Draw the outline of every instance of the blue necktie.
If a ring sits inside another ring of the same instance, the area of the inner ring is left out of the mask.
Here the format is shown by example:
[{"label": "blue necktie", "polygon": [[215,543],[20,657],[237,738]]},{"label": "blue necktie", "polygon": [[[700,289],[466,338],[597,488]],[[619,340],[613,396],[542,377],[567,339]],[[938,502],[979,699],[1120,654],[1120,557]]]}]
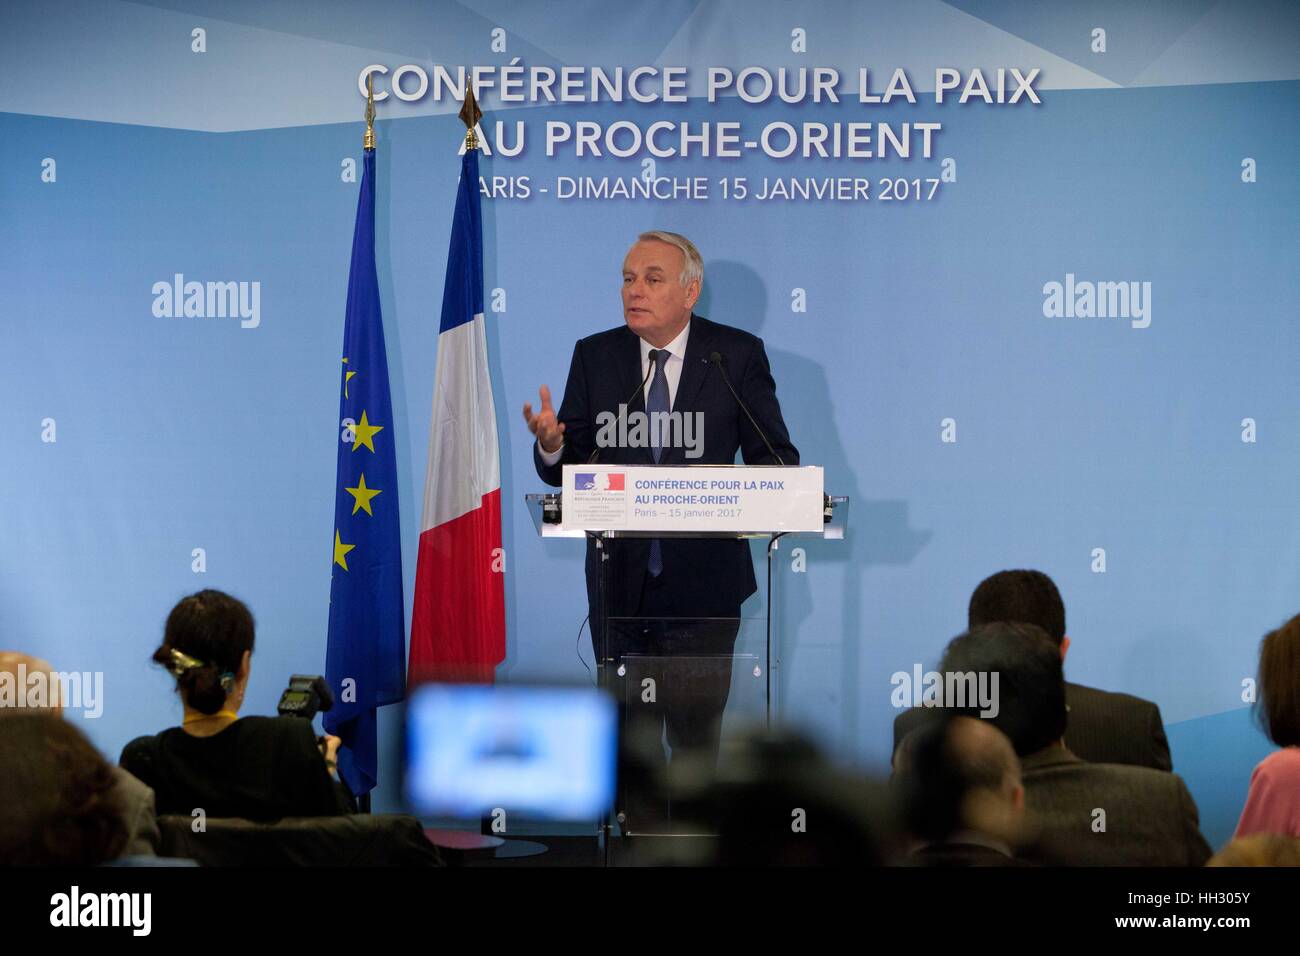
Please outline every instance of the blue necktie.
[{"label": "blue necktie", "polygon": [[[650,384],[646,408],[649,419],[652,455],[656,464],[660,462],[662,453],[660,429],[655,425],[658,420],[666,423],[666,418],[656,419],[656,413],[662,413],[666,416],[670,409],[670,398],[665,366],[670,354],[667,350],[651,350],[648,357],[656,366],[655,373]],[[663,565],[659,538],[651,540],[648,568],[651,575],[657,577],[662,573]]]}]

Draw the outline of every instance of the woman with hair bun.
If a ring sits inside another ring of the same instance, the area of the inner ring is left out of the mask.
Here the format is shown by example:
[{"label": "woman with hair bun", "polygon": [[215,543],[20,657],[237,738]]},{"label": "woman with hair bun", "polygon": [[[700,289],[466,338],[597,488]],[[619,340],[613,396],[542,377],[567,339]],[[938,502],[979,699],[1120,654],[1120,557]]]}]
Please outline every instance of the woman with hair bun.
[{"label": "woman with hair bun", "polygon": [[235,817],[260,821],[300,816],[321,816],[349,812],[349,798],[336,777],[335,758],[340,739],[326,736],[323,749],[319,746],[310,722],[297,717],[238,717],[249,677],[254,640],[254,619],[245,604],[218,590],[206,590],[184,597],[170,612],[161,644],[152,659],[172,672],[185,711],[181,726],[131,741],[123,750],[119,764],[155,790],[158,814],[190,815],[198,808],[208,817]]}]

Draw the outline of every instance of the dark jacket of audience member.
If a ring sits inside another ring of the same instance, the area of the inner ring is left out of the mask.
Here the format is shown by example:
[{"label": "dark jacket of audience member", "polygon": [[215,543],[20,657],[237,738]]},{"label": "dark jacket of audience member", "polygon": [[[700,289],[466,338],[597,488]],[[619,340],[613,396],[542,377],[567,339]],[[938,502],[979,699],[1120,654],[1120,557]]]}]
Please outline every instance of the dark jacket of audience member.
[{"label": "dark jacket of audience member", "polygon": [[1020,758],[1028,822],[1038,836],[1024,856],[1044,863],[1070,865],[1200,866],[1210,857],[1210,848],[1199,831],[1197,808],[1183,781],[1175,774],[1141,767],[1085,762],[1068,750],[1063,741],[1067,718],[1061,660],[1057,645],[1039,628],[1031,624],[999,623],[979,627],[954,639],[947,648],[940,669],[944,673],[996,674],[998,713],[989,719],[1007,735]]},{"label": "dark jacket of audience member", "polygon": [[115,799],[122,810],[124,823],[127,830],[127,841],[122,856],[143,857],[156,855],[161,838],[157,816],[155,795],[152,789],[122,767],[113,767]]},{"label": "dark jacket of audience member", "polygon": [[[1122,693],[1110,692],[1067,682],[1065,686],[1068,722],[1065,735],[1066,746],[1082,759],[1092,762],[1116,763],[1169,771],[1173,765],[1158,706],[1148,700]],[[894,720],[894,745],[896,750],[906,734],[925,723],[932,714],[933,708],[916,707],[900,712]]]},{"label": "dark jacket of audience member", "polygon": [[1025,850],[1024,857],[1048,864],[1198,867],[1207,861],[1212,851],[1200,832],[1197,807],[1183,780],[1172,773],[1122,765],[1084,762],[1062,745],[1045,748],[1021,760],[1030,825],[1038,831],[1038,843]]},{"label": "dark jacket of audience member", "polygon": [[[1065,686],[1069,717],[1065,735],[1066,747],[1086,761],[1136,765],[1171,771],[1172,761],[1158,705],[1133,695],[1111,692],[1068,682]],[[1000,621],[1017,621],[1037,625],[1054,641],[1063,660],[1070,646],[1063,602],[1054,582],[1042,572],[1029,570],[1000,571],[981,582],[972,595],[968,609],[968,629]],[[913,708],[899,714],[894,721],[894,751],[904,737],[933,714],[930,708]]]},{"label": "dark jacket of audience member", "polygon": [[7,716],[0,732],[0,865],[84,866],[101,864],[120,856],[126,847],[128,835],[113,768],[76,727],[51,713],[23,713]]}]

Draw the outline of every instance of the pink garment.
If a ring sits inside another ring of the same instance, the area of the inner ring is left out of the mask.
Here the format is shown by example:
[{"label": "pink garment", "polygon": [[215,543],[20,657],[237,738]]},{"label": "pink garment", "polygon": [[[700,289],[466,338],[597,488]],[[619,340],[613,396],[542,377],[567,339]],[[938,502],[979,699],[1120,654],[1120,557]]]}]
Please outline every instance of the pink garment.
[{"label": "pink garment", "polygon": [[1247,797],[1234,837],[1239,837],[1256,833],[1269,833],[1300,837],[1300,747],[1290,746],[1272,753],[1257,765],[1253,772]]}]

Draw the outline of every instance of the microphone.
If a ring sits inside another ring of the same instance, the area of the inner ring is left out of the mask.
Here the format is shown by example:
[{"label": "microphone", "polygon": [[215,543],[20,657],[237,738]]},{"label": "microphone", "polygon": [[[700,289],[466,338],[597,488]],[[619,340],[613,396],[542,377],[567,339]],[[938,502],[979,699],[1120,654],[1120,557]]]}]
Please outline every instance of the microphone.
[{"label": "microphone", "polygon": [[751,424],[759,435],[770,454],[780,466],[784,466],[784,461],[776,452],[762,429],[755,420],[746,404],[740,397],[730,381],[725,370],[723,355],[713,350],[706,361],[718,368],[726,385]]},{"label": "microphone", "polygon": [[[637,387],[623,404],[625,406],[630,405],[640,391],[641,392],[650,376],[651,372],[656,366],[657,362],[656,360],[657,350],[651,349],[649,355],[649,362],[645,375]],[[586,464],[595,464],[601,450],[599,444],[593,451]]]}]

